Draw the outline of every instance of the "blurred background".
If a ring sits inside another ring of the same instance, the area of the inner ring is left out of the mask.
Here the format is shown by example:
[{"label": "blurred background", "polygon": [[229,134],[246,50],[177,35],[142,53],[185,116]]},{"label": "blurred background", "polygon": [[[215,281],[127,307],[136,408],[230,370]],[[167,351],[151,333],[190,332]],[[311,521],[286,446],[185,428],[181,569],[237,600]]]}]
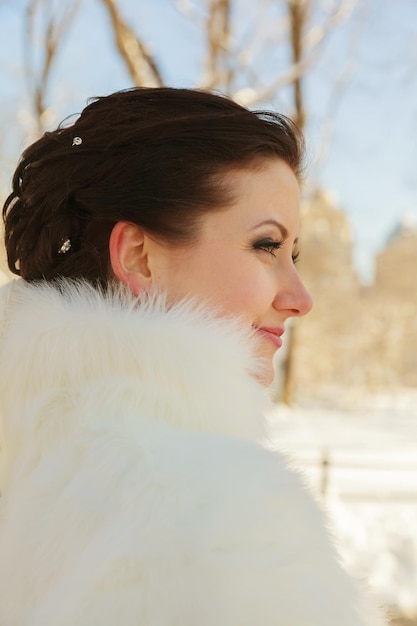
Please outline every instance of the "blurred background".
[{"label": "blurred background", "polygon": [[[135,85],[195,87],[219,91],[252,108],[268,108],[288,114],[304,129],[307,142],[306,180],[304,185],[300,270],[316,302],[312,313],[292,326],[278,360],[274,391],[278,407],[271,417],[272,444],[287,450],[305,472],[307,482],[329,511],[348,566],[360,575],[366,575],[399,624],[417,624],[417,80],[417,0],[0,0],[0,114],[0,197],[5,199],[18,157],[25,146],[66,117],[79,113],[90,98]],[[9,279],[3,260],[3,280]]]}]

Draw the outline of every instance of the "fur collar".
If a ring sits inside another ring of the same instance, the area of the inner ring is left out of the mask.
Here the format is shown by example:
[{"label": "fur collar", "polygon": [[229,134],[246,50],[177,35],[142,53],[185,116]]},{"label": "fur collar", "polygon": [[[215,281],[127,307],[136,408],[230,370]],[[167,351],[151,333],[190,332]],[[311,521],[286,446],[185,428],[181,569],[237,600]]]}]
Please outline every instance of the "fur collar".
[{"label": "fur collar", "polygon": [[260,437],[266,394],[252,374],[260,366],[253,354],[254,338],[235,321],[216,319],[212,314],[186,301],[168,310],[162,297],[141,303],[122,290],[104,296],[81,282],[31,286],[18,281],[0,291],[0,311],[4,320],[0,351],[0,368],[4,467],[0,538],[0,622],[11,626],[90,625],[95,624],[237,625],[376,626],[383,623],[340,568],[317,508],[279,455],[236,437]]},{"label": "fur collar", "polygon": [[[0,315],[3,319],[0,347],[0,375],[5,434],[10,444],[15,437],[29,436],[40,426],[35,421],[31,423],[31,407],[42,398],[50,400],[54,390],[62,395],[62,389],[77,391],[99,380],[109,380],[109,396],[104,400],[118,402],[120,398],[111,398],[112,381],[118,380],[117,393],[130,394],[129,402],[139,402],[142,410],[172,422],[176,427],[209,431],[256,440],[263,436],[262,412],[268,408],[267,393],[254,377],[262,368],[262,362],[254,356],[255,337],[248,331],[241,328],[237,320],[216,318],[213,313],[190,301],[184,301],[171,308],[167,307],[163,295],[142,302],[120,287],[106,294],[100,293],[84,282],[63,281],[55,285],[44,283],[33,285],[17,280],[0,289]],[[26,424],[18,423],[23,415]]]}]

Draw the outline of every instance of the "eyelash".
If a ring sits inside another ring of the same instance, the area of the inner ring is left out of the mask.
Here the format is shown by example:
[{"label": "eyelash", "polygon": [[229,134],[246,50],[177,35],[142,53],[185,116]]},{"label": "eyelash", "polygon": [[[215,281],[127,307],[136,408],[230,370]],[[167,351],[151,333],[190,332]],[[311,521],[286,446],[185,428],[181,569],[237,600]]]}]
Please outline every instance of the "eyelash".
[{"label": "eyelash", "polygon": [[[253,248],[257,250],[262,250],[268,253],[275,258],[276,256],[275,251],[281,248],[284,243],[283,239],[275,241],[271,239],[263,239],[253,244]],[[299,259],[300,254],[298,250],[297,252],[293,253],[292,258],[294,265]]]},{"label": "eyelash", "polygon": [[276,256],[275,251],[280,248],[281,248],[284,242],[283,240],[274,240],[267,238],[258,241],[253,245],[254,249],[258,250],[262,250],[269,253],[270,255],[274,257]]}]

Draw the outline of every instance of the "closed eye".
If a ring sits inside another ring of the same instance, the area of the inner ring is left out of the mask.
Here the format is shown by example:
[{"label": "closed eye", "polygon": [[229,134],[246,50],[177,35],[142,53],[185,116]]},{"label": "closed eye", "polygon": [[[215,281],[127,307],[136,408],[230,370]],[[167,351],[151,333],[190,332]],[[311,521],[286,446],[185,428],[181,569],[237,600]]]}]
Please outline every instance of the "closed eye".
[{"label": "closed eye", "polygon": [[269,238],[265,238],[255,242],[253,245],[253,249],[265,251],[274,257],[276,256],[275,251],[281,248],[284,243],[284,239],[278,240],[273,240]]}]

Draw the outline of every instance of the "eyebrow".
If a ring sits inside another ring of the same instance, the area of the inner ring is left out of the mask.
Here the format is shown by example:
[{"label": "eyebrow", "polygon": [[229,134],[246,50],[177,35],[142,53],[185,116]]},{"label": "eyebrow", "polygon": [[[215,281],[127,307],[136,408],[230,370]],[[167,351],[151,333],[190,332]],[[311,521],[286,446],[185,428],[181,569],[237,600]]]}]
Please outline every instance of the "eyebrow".
[{"label": "eyebrow", "polygon": [[265,225],[272,225],[277,227],[280,231],[284,239],[288,238],[289,233],[286,227],[275,219],[269,219],[264,221],[263,221],[256,225],[254,228],[255,229]]}]

